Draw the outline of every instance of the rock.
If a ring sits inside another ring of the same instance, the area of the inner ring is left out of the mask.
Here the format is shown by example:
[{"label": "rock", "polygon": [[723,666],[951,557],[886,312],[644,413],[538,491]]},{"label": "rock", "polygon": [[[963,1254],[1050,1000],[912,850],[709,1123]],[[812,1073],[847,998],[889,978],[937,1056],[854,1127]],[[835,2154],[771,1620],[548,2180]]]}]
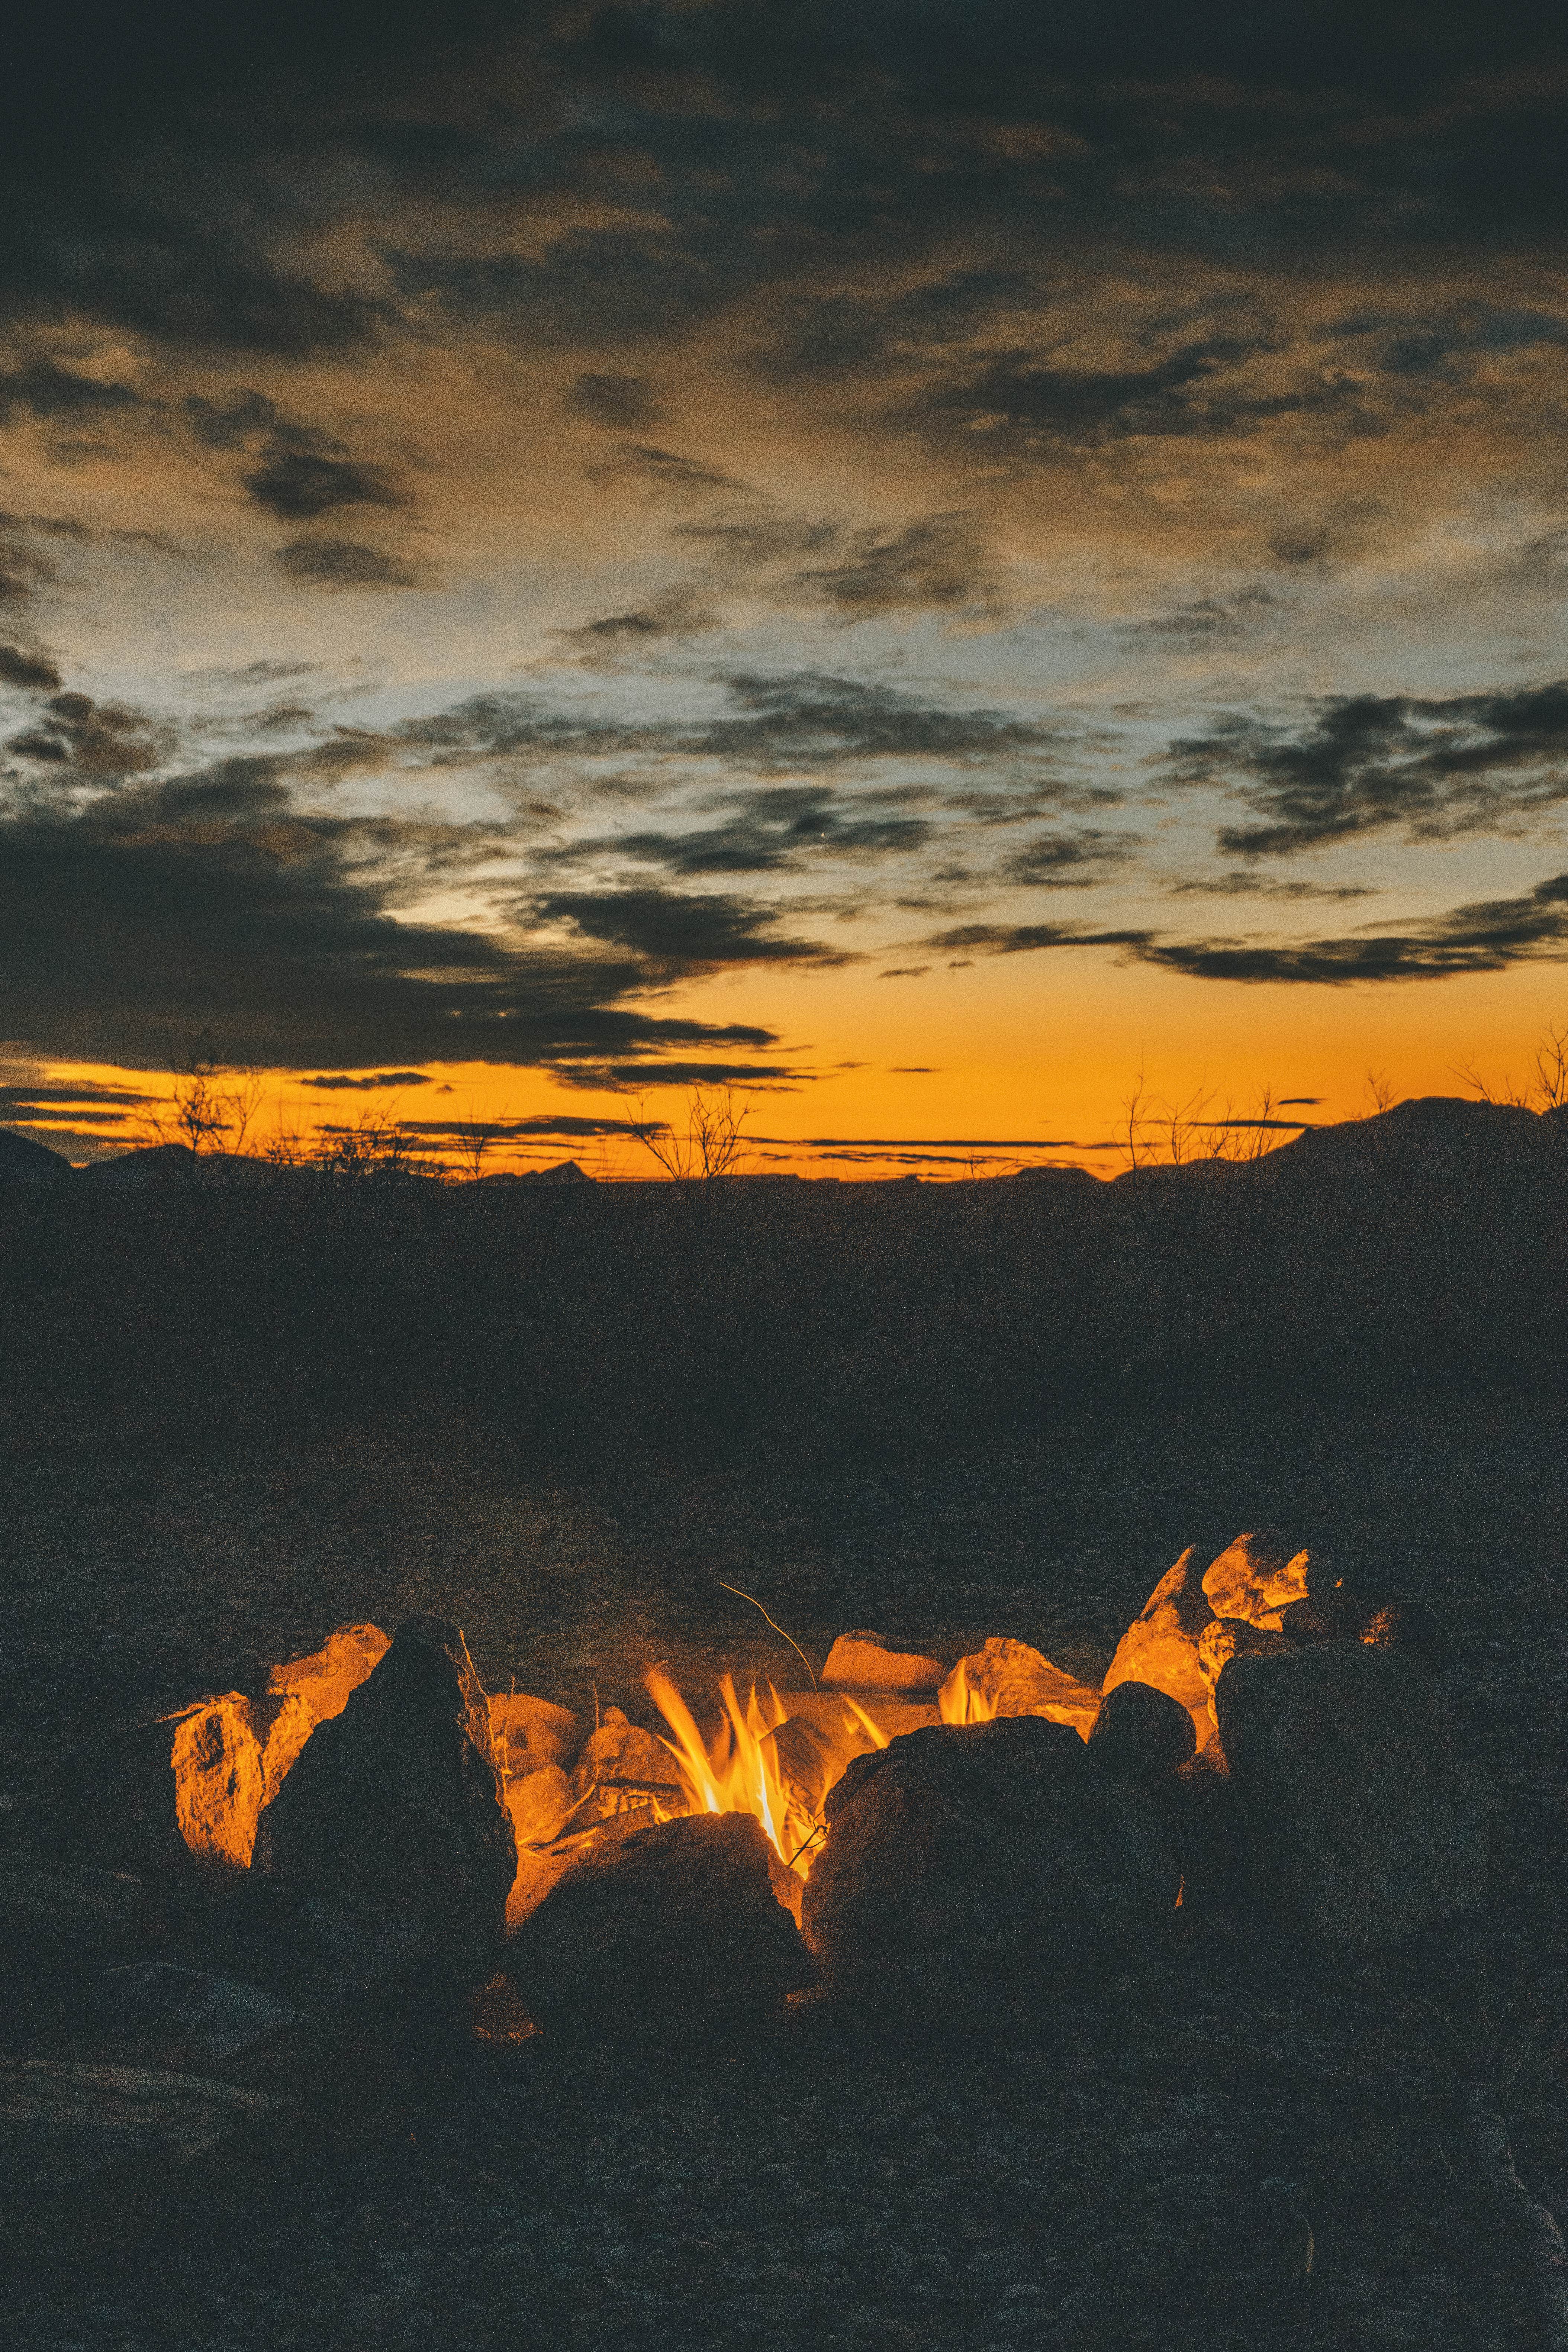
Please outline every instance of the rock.
[{"label": "rock", "polygon": [[1271,1535],[1250,1533],[1242,1533],[1215,1559],[1203,1578],[1203,1590],[1215,1617],[1244,1621],[1264,1631],[1279,1632],[1281,1609],[1307,1595],[1310,1557],[1305,1550],[1289,1556],[1284,1545]]},{"label": "rock", "polygon": [[780,2011],[786,1994],[810,1982],[813,1972],[799,1934],[770,1888],[767,1838],[753,1816],[734,1813],[689,1817],[634,1832],[607,1857],[579,1865],[558,1884],[512,1938],[507,1964],[525,2009],[547,2031],[572,2030],[626,2040],[681,2038],[754,2022]]},{"label": "rock", "polygon": [[513,1692],[494,1696],[489,1701],[492,1731],[499,1759],[508,1774],[521,1778],[549,1765],[569,1769],[582,1744],[582,1727],[573,1711],[530,1695]]},{"label": "rock", "polygon": [[1276,1654],[1289,1647],[1280,1633],[1265,1631],[1242,1619],[1215,1618],[1205,1627],[1198,1643],[1199,1666],[1208,1691],[1212,1720],[1215,1688],[1222,1673],[1234,1656]]},{"label": "rock", "polygon": [[1401,1650],[1435,1673],[1443,1672],[1452,1661],[1452,1650],[1436,1612],[1423,1603],[1357,1593],[1339,1587],[1289,1604],[1281,1613],[1280,1632],[1289,1643],[1345,1639]]},{"label": "rock", "polygon": [[251,1725],[250,1702],[239,1693],[202,1700],[163,1719],[100,1736],[73,1749],[62,1762],[39,1822],[39,1839],[52,1854],[100,1867],[125,1869],[153,1883],[195,1876],[217,1883],[249,1865],[264,1790],[263,1752]]},{"label": "rock", "polygon": [[1130,1679],[1118,1685],[1102,1701],[1088,1743],[1095,1761],[1137,1785],[1155,1789],[1195,1753],[1196,1738],[1191,1712],[1169,1694]]},{"label": "rock", "polygon": [[1352,1947],[1380,1947],[1447,1916],[1475,1912],[1485,1900],[1487,1851],[1486,1800],[1479,1776],[1455,1756],[1431,1676],[1394,1649],[1333,1641],[1232,1660],[1215,1687],[1217,1723],[1247,1844],[1250,1884],[1264,1908],[1285,1927]]},{"label": "rock", "polygon": [[574,1801],[571,1782],[558,1764],[550,1764],[505,1783],[504,1801],[512,1822],[519,1849],[546,1843],[560,1832],[573,1810]]},{"label": "rock", "polygon": [[938,1700],[943,1722],[952,1725],[1032,1715],[1071,1726],[1086,1737],[1099,1712],[1100,1695],[1056,1666],[1026,1643],[994,1636],[978,1651],[960,1659],[942,1686]]},{"label": "rock", "polygon": [[281,2003],[252,1985],[224,1979],[203,1971],[161,1962],[142,1962],[109,1969],[98,1979],[93,2007],[101,2023],[122,2029],[176,2037],[198,2058],[229,2059],[264,2037],[305,2021],[301,2012]]},{"label": "rock", "polygon": [[516,1837],[500,1793],[487,1701],[457,1625],[422,1616],[403,1624],[374,1672],[351,1694],[341,1713],[321,1725],[260,1818],[256,1861],[266,1873],[417,1919],[462,1967],[487,1965],[502,1937],[506,1902],[516,1869]]},{"label": "rock", "polygon": [[1222,1916],[1245,1913],[1247,1906],[1245,1837],[1225,1758],[1216,1737],[1173,1775],[1158,1792],[1162,1821],[1182,1876],[1181,1922],[1189,1928],[1209,1925]]},{"label": "rock", "polygon": [[390,1636],[372,1623],[341,1625],[316,1652],[270,1667],[267,1693],[273,1696],[294,1695],[303,1698],[317,1721],[330,1720],[341,1713],[351,1693],[367,1680],[390,1646]]},{"label": "rock", "polygon": [[685,1810],[688,1799],[680,1769],[669,1748],[656,1736],[629,1722],[622,1709],[613,1706],[605,1709],[599,1727],[584,1745],[571,1779],[574,1799],[585,1799],[579,1817],[584,1824],[628,1811],[649,1811],[652,1798],[662,1795],[668,1810]]},{"label": "rock", "polygon": [[144,1951],[157,1927],[156,1916],[145,1886],[133,1876],[0,1850],[0,2020],[7,2025],[30,2025],[47,2013],[85,2003],[100,1972]]},{"label": "rock", "polygon": [[0,2061],[0,2254],[14,2263],[71,2272],[93,2253],[131,2254],[165,2227],[187,2231],[203,2217],[251,2205],[263,2177],[295,2146],[300,2110],[291,2103],[263,2092],[152,2069],[34,2059]]},{"label": "rock", "polygon": [[1208,1693],[1197,1655],[1198,1638],[1215,1615],[1202,1588],[1196,1548],[1188,1548],[1155,1588],[1139,1617],[1122,1636],[1101,1687],[1106,1696],[1123,1682],[1137,1681],[1166,1693],[1191,1712],[1200,1741],[1209,1728]]},{"label": "rock", "polygon": [[859,1631],[840,1634],[832,1644],[821,1678],[824,1686],[921,1694],[937,1691],[948,1671],[940,1661],[920,1654],[891,1650],[877,1633]]},{"label": "rock", "polygon": [[835,1992],[879,2011],[979,2021],[1010,2000],[1048,2000],[1070,1978],[1146,1951],[1169,1924],[1179,1879],[1151,1800],[1095,1764],[1070,1727],[1028,1717],[920,1730],[853,1761],[825,1803],[830,1830],[805,1884],[803,1921],[806,1942]]},{"label": "rock", "polygon": [[261,1748],[263,1803],[270,1802],[320,1720],[302,1693],[272,1695],[248,1703],[248,1717]]},{"label": "rock", "polygon": [[850,1726],[837,1738],[804,1717],[792,1716],[768,1734],[763,1744],[774,1757],[779,1781],[791,1811],[810,1819],[819,1815],[828,1790],[835,1785],[855,1755],[869,1751],[876,1744],[862,1726]]}]

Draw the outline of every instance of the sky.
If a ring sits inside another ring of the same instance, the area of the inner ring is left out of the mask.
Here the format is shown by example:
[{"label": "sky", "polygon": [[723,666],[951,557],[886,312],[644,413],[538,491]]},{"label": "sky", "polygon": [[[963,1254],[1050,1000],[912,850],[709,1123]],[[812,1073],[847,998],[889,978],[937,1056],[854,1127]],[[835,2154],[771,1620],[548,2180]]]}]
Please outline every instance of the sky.
[{"label": "sky", "polygon": [[1568,1009],[1567,52],[1546,5],[1042,5],[1042,0],[672,0],[662,5],[66,0],[12,26],[0,110],[0,1121],[85,1161],[144,1139],[182,1063],[251,1068],[289,1132],[394,1117],[437,1150],[458,1121],[494,1127],[493,1165],[639,1172],[638,1121],[682,1118],[692,1086],[736,1089],[756,1165],[845,1175],[1114,1165],[1129,1098],[1305,1123],[1364,1115],[1373,1098],[1506,1083]]}]

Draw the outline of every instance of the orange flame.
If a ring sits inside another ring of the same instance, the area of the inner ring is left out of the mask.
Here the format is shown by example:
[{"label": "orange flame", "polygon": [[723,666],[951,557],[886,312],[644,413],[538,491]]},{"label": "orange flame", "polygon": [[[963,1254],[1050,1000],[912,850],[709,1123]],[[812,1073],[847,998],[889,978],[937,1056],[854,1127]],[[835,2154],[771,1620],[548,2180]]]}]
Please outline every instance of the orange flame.
[{"label": "orange flame", "polygon": [[[693,1811],[753,1813],[782,1860],[803,1877],[807,1874],[823,1822],[785,1786],[769,1735],[788,1719],[788,1711],[769,1683],[765,1706],[753,1685],[742,1707],[729,1673],[718,1685],[723,1713],[711,1742],[706,1745],[679,1691],[658,1668],[650,1668],[645,1684],[675,1736],[663,1741],[676,1761]],[[889,1745],[888,1737],[856,1701],[845,1695],[846,1728],[856,1723],[878,1748]]]},{"label": "orange flame", "polygon": [[939,1707],[942,1722],[959,1725],[989,1721],[995,1718],[995,1708],[990,1699],[968,1682],[964,1661],[961,1659],[939,1694]]}]

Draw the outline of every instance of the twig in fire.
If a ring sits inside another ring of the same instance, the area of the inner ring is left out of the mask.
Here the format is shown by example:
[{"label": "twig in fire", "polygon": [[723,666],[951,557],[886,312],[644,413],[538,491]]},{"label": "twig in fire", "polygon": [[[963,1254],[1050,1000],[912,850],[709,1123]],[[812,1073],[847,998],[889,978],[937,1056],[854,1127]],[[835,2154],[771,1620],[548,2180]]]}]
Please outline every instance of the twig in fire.
[{"label": "twig in fire", "polygon": [[805,1666],[815,1693],[818,1688],[816,1678],[807,1657],[797,1643],[771,1616],[762,1603],[740,1589],[719,1580],[721,1588],[746,1601],[763,1615],[766,1622],[794,1648]]}]

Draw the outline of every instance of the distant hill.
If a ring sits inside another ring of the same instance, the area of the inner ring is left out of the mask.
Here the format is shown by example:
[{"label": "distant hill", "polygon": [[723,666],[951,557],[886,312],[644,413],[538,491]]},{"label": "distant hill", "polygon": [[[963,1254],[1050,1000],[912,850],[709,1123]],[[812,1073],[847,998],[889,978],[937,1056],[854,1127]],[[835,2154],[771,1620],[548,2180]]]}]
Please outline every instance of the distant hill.
[{"label": "distant hill", "polygon": [[0,1129],[0,1183],[13,1184],[57,1183],[72,1180],[75,1172],[68,1160],[38,1142],[7,1129]]},{"label": "distant hill", "polygon": [[522,1172],[499,1171],[478,1180],[482,1185],[559,1185],[593,1183],[595,1180],[588,1176],[575,1161],[568,1160],[545,1169]]},{"label": "distant hill", "polygon": [[277,1173],[268,1160],[243,1155],[197,1154],[183,1143],[166,1143],[140,1149],[93,1163],[80,1171],[77,1180],[97,1188],[138,1189],[175,1184],[201,1189],[242,1188],[277,1181]]}]

